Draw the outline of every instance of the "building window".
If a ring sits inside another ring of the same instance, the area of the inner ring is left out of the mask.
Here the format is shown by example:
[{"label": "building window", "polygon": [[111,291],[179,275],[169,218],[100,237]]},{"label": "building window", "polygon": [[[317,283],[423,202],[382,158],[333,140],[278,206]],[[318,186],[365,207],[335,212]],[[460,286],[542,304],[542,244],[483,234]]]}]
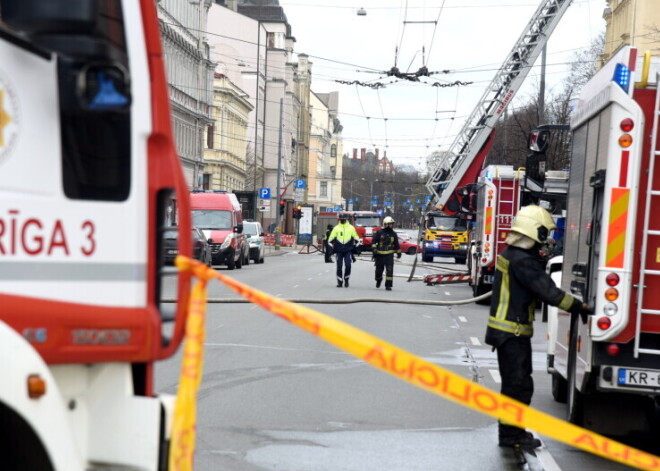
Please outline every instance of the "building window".
[{"label": "building window", "polygon": [[207,173],[204,173],[203,175],[202,188],[204,190],[210,190],[211,188],[210,189],[211,174]]},{"label": "building window", "polygon": [[327,197],[328,195],[328,182],[324,181],[323,181],[321,182],[320,183],[320,197]]},{"label": "building window", "polygon": [[215,129],[214,125],[209,125],[207,128],[207,148],[209,149],[213,149],[214,147],[214,133]]},{"label": "building window", "polygon": [[331,150],[330,155],[332,157],[336,157],[337,155],[337,148],[336,144],[332,144],[331,146]]}]

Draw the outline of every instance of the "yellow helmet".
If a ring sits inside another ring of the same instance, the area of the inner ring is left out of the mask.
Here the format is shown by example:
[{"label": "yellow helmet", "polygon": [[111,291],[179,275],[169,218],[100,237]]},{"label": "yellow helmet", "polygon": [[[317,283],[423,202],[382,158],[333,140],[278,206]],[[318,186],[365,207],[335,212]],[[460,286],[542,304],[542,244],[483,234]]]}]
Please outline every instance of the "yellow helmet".
[{"label": "yellow helmet", "polygon": [[544,242],[547,238],[550,231],[556,228],[554,221],[548,211],[536,205],[529,205],[520,209],[512,222],[511,231],[522,234],[530,238],[539,243]]},{"label": "yellow helmet", "polygon": [[393,218],[389,216],[386,216],[383,221],[383,225],[392,224],[395,222]]}]

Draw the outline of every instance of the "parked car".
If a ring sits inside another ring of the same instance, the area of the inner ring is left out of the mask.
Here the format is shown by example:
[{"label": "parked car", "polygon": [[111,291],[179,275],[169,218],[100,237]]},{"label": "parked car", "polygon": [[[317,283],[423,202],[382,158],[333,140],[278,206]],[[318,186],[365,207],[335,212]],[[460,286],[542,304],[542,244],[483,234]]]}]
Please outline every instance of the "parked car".
[{"label": "parked car", "polygon": [[260,223],[253,221],[243,223],[243,231],[248,239],[249,247],[249,258],[255,262],[253,263],[264,263],[265,249],[264,231]]},{"label": "parked car", "polygon": [[[202,231],[198,228],[194,227],[192,230],[193,258],[203,263],[208,266],[211,266],[212,257],[211,252],[211,248]],[[163,253],[164,263],[169,265],[173,264],[178,252],[178,230],[175,228],[169,228],[164,231],[163,238]]]},{"label": "parked car", "polygon": [[400,246],[401,252],[410,255],[415,255],[419,251],[419,247],[408,233],[399,231],[395,231],[398,237]]}]

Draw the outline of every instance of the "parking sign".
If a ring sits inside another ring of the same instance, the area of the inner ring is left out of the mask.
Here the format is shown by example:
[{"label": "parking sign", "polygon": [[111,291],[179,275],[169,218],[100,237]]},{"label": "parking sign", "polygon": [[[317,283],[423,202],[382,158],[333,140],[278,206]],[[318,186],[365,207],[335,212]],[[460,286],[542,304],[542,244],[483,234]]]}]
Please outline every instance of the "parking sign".
[{"label": "parking sign", "polygon": [[270,188],[260,188],[259,191],[259,198],[262,199],[270,199],[271,192]]}]

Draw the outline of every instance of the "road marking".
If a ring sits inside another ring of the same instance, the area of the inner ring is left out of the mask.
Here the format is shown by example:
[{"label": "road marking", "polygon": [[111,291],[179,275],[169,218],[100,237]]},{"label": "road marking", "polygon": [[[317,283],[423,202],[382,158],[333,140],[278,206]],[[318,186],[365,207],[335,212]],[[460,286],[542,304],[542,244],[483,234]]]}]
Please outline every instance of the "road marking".
[{"label": "road marking", "polygon": [[462,316],[458,316],[458,318],[461,322],[466,323],[468,322],[466,317]]},{"label": "road marking", "polygon": [[544,471],[561,471],[561,469],[554,459],[549,451],[544,444],[540,449],[535,450],[535,454],[537,458],[542,465]]},{"label": "road marking", "polygon": [[501,384],[501,377],[498,370],[492,369],[490,369],[489,372],[491,375],[494,381],[495,382],[499,384],[500,382]]},{"label": "road marking", "polygon": [[476,346],[480,346],[482,345],[478,338],[476,337],[470,337],[470,342],[471,340],[472,345]]}]

